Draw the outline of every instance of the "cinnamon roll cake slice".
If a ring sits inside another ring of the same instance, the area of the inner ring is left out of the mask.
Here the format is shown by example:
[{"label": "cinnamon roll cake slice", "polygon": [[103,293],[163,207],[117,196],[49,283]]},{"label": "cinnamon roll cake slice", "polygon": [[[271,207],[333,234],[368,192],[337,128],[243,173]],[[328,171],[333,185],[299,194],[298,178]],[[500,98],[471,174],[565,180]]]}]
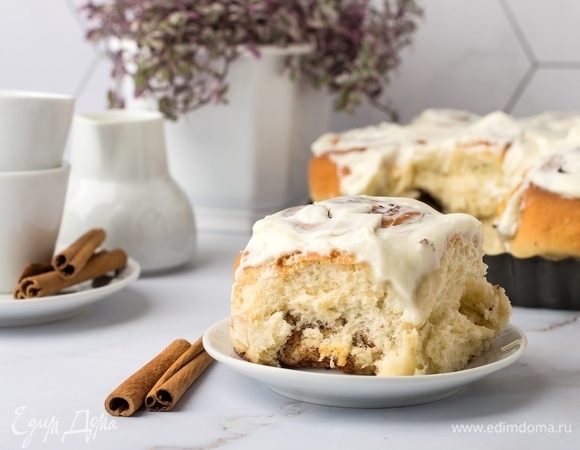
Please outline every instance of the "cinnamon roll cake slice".
[{"label": "cinnamon roll cake slice", "polygon": [[412,198],[353,196],[339,197],[281,211],[256,222],[252,236],[237,260],[232,290],[230,332],[235,351],[249,362],[293,368],[320,368],[337,369],[347,373],[385,376],[431,374],[460,370],[475,356],[484,352],[509,321],[511,305],[503,289],[488,282],[483,258],[481,222],[467,214],[443,214]]}]

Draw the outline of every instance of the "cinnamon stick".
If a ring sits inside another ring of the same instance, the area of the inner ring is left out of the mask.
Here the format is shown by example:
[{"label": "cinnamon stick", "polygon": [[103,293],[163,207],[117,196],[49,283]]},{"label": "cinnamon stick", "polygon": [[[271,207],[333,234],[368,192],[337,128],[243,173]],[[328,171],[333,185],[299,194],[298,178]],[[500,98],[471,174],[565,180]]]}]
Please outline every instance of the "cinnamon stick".
[{"label": "cinnamon stick", "polygon": [[92,256],[95,251],[102,243],[105,239],[106,233],[104,229],[96,228],[86,232],[68,247],[55,255],[52,260],[52,264],[57,274],[65,279],[73,277],[80,272]]},{"label": "cinnamon stick", "polygon": [[56,293],[66,288],[83,282],[89,280],[97,278],[112,271],[117,270],[123,267],[127,264],[127,254],[121,249],[116,249],[111,251],[103,250],[96,253],[90,258],[81,271],[77,273],[75,277],[64,279],[54,270],[22,278],[14,290],[14,297],[18,299],[43,297]]},{"label": "cinnamon stick", "polygon": [[53,270],[52,264],[45,262],[35,262],[33,263],[29,263],[23,270],[20,275],[19,280],[20,281],[25,278],[37,275],[48,272]]},{"label": "cinnamon stick", "polygon": [[147,394],[166,370],[187,350],[192,346],[186,339],[179,339],[174,341],[155,357],[144,366],[128,378],[109,394],[105,401],[105,408],[108,413],[114,416],[131,416],[144,404]]},{"label": "cinnamon stick", "polygon": [[195,381],[209,366],[213,362],[213,358],[204,350],[201,336],[187,351],[183,353],[161,377],[152,388],[145,399],[145,404],[148,409],[154,411],[168,411],[172,409],[186,391]]},{"label": "cinnamon stick", "polygon": [[21,290],[20,282],[25,278],[42,274],[53,270],[52,264],[48,263],[40,262],[42,263],[30,263],[24,268],[19,277],[18,283],[13,292],[13,297],[16,299],[22,299],[26,298],[24,294]]}]

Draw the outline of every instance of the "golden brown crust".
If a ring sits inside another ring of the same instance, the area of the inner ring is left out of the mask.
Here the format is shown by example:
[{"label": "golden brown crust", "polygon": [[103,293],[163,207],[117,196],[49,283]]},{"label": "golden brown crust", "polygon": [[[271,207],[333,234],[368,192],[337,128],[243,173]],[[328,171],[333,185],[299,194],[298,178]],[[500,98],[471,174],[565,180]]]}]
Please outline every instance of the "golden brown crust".
[{"label": "golden brown crust", "polygon": [[[300,251],[281,255],[277,258],[273,266],[276,270],[279,276],[294,270],[304,264],[311,262],[328,262],[341,265],[350,265],[358,263],[358,257],[351,253],[335,250],[328,255],[324,255],[314,252],[304,253]],[[260,266],[244,268],[244,272],[252,273],[248,278],[252,280],[261,272],[272,266],[271,263],[265,263]],[[236,258],[234,272],[241,262],[242,252],[240,252]]]},{"label": "golden brown crust", "polygon": [[309,189],[311,200],[315,201],[319,201],[338,196],[340,195],[340,179],[337,166],[332,160],[328,154],[321,155],[323,156],[312,157],[309,162],[308,171]]},{"label": "golden brown crust", "polygon": [[235,272],[239,266],[240,265],[243,254],[243,253],[241,250],[236,256],[234,260],[233,274]]},{"label": "golden brown crust", "polygon": [[580,255],[580,200],[563,197],[555,193],[543,189],[531,183],[524,193],[523,204],[518,230],[510,245],[511,252],[517,257],[528,257],[536,255],[542,255],[556,258],[572,254]]}]

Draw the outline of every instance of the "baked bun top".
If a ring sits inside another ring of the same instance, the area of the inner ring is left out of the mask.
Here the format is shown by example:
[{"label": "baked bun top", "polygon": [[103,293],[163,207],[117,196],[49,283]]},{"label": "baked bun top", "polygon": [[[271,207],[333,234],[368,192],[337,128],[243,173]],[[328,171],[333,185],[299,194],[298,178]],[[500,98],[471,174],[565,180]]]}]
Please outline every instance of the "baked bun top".
[{"label": "baked bun top", "polygon": [[578,243],[580,208],[580,145],[569,142],[562,142],[556,152],[542,159],[528,171],[521,183],[514,189],[495,223],[496,228],[507,250],[520,257],[527,257],[539,254],[555,258],[579,255],[580,248]]},{"label": "baked bun top", "polygon": [[392,289],[403,304],[409,322],[421,322],[429,311],[422,311],[414,302],[413,296],[420,281],[437,267],[447,248],[451,239],[457,237],[475,248],[478,259],[483,255],[481,231],[481,224],[475,217],[465,214],[442,214],[422,202],[409,198],[356,196],[352,197],[338,197],[303,206],[293,207],[265,217],[254,224],[252,236],[241,256],[234,281],[241,279],[241,271],[248,267],[258,267],[294,255],[307,259],[335,258],[343,254],[345,263],[366,263],[371,267],[377,289],[383,290]]},{"label": "baked bun top", "polygon": [[528,178],[529,182],[543,189],[560,195],[563,197],[580,199],[580,144],[560,144],[560,149],[554,154],[546,158],[530,171]]}]

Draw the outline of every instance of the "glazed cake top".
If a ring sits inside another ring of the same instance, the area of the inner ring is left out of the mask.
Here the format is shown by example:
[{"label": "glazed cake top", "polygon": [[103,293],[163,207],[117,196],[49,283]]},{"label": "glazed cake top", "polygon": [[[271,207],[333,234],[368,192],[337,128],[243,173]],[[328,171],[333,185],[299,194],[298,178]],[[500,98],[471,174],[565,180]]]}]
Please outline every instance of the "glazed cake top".
[{"label": "glazed cake top", "polygon": [[480,116],[465,111],[446,109],[427,109],[409,123],[403,125],[385,122],[372,126],[356,128],[339,133],[326,133],[318,138],[312,145],[312,153],[316,156],[331,152],[338,153],[356,149],[387,149],[391,147],[434,148],[441,149],[452,148],[459,144],[487,144],[498,148],[498,151],[503,152],[506,145],[523,138],[530,140],[538,139],[542,142],[565,139],[572,129],[580,124],[580,114],[550,112],[539,115],[521,118],[516,118],[500,111]]},{"label": "glazed cake top", "polygon": [[427,109],[408,124],[383,123],[373,126],[352,129],[339,133],[327,133],[321,136],[311,145],[313,156],[327,155],[337,166],[337,172],[342,173],[339,180],[341,195],[355,195],[365,192],[366,187],[372,183],[382,167],[389,167],[402,177],[396,196],[413,189],[409,174],[413,174],[416,165],[431,161],[443,167],[451,167],[454,160],[454,153],[460,146],[468,149],[469,153],[484,152],[493,155],[501,162],[504,181],[496,187],[500,194],[518,184],[526,172],[538,159],[553,153],[557,143],[573,139],[580,140],[580,115],[571,113],[549,113],[517,119],[500,111],[481,116],[463,111],[446,109]]},{"label": "glazed cake top", "polygon": [[337,250],[355,256],[358,261],[368,263],[372,270],[378,288],[384,290],[389,287],[395,291],[397,300],[406,320],[412,323],[422,323],[430,313],[428,305],[419,305],[414,295],[422,279],[438,267],[451,237],[460,236],[471,245],[477,245],[482,255],[481,223],[468,214],[442,214],[423,203],[409,198],[357,196],[353,197],[339,197],[303,206],[293,207],[265,217],[254,224],[252,236],[242,254],[236,273],[236,280],[246,267],[259,266],[283,256],[299,253],[328,256]]},{"label": "glazed cake top", "polygon": [[560,194],[564,197],[575,198],[580,198],[580,143],[560,143],[556,152],[538,163],[530,172],[528,176],[529,181],[546,190]]}]

